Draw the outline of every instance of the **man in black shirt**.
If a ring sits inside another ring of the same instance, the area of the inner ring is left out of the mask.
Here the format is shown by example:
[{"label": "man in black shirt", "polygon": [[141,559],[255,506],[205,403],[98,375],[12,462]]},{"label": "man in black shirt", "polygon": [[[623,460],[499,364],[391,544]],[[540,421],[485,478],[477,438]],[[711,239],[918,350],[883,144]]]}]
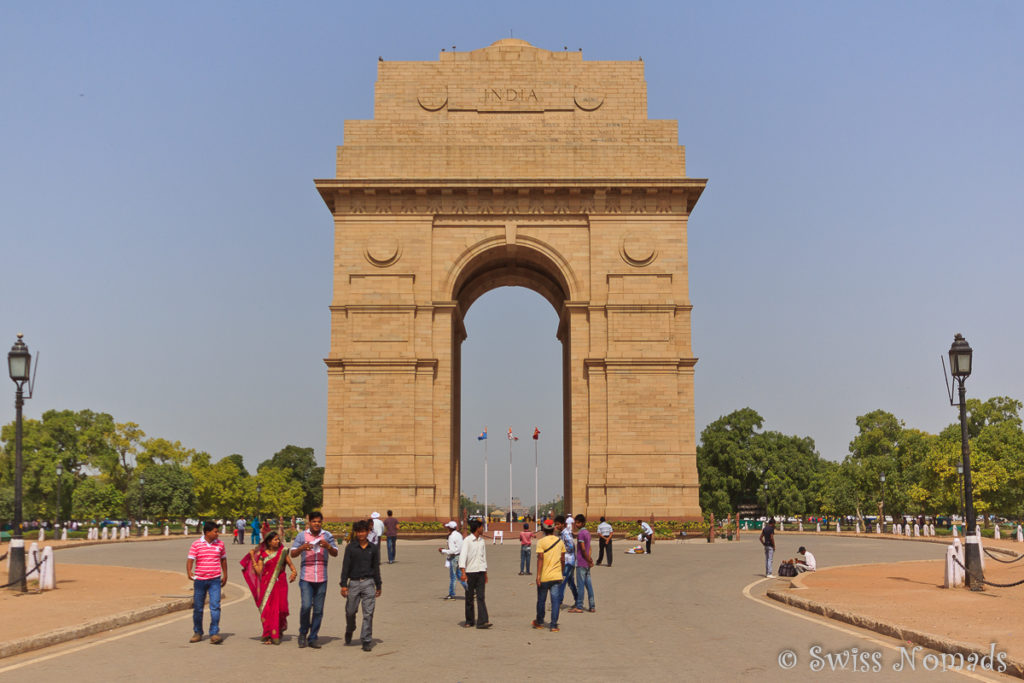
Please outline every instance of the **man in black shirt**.
[{"label": "man in black shirt", "polygon": [[766,577],[773,578],[772,568],[773,570],[773,556],[775,548],[774,534],[775,532],[775,521],[773,517],[768,520],[761,533],[759,539],[761,543],[764,547],[766,563]]},{"label": "man in black shirt", "polygon": [[381,584],[379,546],[368,542],[369,524],[366,520],[359,520],[353,525],[354,539],[346,546],[343,559],[341,579],[341,594],[346,600],[346,620],[345,643],[350,644],[355,628],[355,617],[361,601],[363,614],[361,632],[362,649],[369,652],[372,648],[372,621],[375,608],[375,599],[381,595]]}]

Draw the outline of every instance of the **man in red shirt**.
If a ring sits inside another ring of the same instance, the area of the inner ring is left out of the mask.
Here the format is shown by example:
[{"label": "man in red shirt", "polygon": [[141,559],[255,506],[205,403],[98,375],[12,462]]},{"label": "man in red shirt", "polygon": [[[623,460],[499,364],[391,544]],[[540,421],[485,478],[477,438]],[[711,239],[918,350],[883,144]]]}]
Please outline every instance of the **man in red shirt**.
[{"label": "man in red shirt", "polygon": [[223,639],[219,634],[219,623],[221,608],[221,590],[227,580],[226,548],[219,538],[219,528],[214,521],[206,521],[203,526],[204,535],[191,544],[186,563],[186,574],[194,584],[193,607],[193,635],[189,642],[196,643],[202,641],[203,629],[203,612],[207,594],[209,595],[211,621],[210,626],[210,643],[219,645]]},{"label": "man in red shirt", "polygon": [[529,530],[529,524],[524,522],[523,529],[519,536],[521,546],[520,561],[520,568],[519,575],[530,575],[530,563],[531,545],[535,534]]}]

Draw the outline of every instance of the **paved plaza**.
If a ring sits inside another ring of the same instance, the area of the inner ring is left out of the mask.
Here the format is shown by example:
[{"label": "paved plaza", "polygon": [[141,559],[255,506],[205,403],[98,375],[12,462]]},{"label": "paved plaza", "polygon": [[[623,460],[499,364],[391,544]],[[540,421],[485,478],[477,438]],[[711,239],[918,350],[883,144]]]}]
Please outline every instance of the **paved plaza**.
[{"label": "paved plaza", "polygon": [[[281,646],[261,646],[257,612],[247,591],[243,592],[237,563],[245,549],[229,544],[229,582],[222,618],[223,645],[189,644],[191,611],[184,611],[55,646],[0,660],[0,679],[101,681],[136,680],[181,680],[184,666],[201,668],[200,680],[250,681],[280,666],[282,674],[362,680],[500,681],[550,678],[544,667],[572,670],[593,680],[792,680],[793,676],[848,680],[963,679],[963,673],[893,670],[906,643],[799,611],[764,597],[766,591],[787,586],[789,582],[762,578],[763,555],[753,532],[737,543],[656,542],[652,556],[624,555],[627,543],[619,541],[613,567],[594,568],[597,613],[562,614],[559,634],[530,629],[536,597],[532,577],[518,576],[518,544],[488,545],[489,564],[488,605],[495,627],[488,631],[462,628],[464,601],[445,601],[448,574],[437,551],[440,540],[399,540],[397,563],[382,566],[383,588],[374,622],[374,651],[367,653],[343,643],[343,604],[337,586],[341,565],[337,559],[331,562],[321,650],[299,650],[296,643],[298,598],[297,584],[291,585],[289,629]],[[887,563],[941,558],[944,546],[940,544],[782,534],[776,559],[792,557],[801,543],[813,548],[821,566],[857,564],[866,558]],[[188,590],[183,570],[189,540],[177,539],[155,543],[121,543],[63,550],[57,554],[59,576],[60,564],[113,565],[181,572],[177,593]],[[821,653],[877,652],[884,669],[875,673],[812,671],[811,649],[819,645]],[[789,670],[780,665],[780,654],[792,650],[797,663]],[[972,679],[991,680],[1001,677],[974,673]],[[16,598],[24,606],[36,597],[32,595]],[[117,584],[103,588],[116,596]]]}]

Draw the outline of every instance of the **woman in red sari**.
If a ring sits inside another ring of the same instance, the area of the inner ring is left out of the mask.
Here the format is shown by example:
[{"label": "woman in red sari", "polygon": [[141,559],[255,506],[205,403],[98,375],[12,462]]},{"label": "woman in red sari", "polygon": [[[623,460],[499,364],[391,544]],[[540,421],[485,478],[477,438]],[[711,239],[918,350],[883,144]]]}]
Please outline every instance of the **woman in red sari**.
[{"label": "woman in red sari", "polygon": [[[242,558],[241,563],[243,576],[251,591],[260,613],[263,627],[262,640],[264,644],[280,644],[281,635],[287,627],[287,617],[289,613],[287,600],[288,582],[294,582],[297,574],[287,551],[276,532],[269,532],[259,545]],[[290,571],[290,578],[286,581],[284,573],[285,565]]]}]

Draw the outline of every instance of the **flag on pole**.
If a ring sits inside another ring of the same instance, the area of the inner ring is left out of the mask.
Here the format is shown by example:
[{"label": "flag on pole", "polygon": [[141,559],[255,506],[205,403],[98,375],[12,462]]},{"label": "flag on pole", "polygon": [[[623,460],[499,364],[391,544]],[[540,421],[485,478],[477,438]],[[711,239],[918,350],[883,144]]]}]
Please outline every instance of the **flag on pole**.
[{"label": "flag on pole", "polygon": [[478,440],[486,440],[487,438],[487,429],[485,426],[485,428],[482,433],[481,433],[477,436]]},{"label": "flag on pole", "polygon": [[519,441],[518,437],[513,436],[511,427],[509,427],[508,432],[508,440],[513,441]]},{"label": "flag on pole", "polygon": [[539,428],[535,428],[535,430],[532,437],[534,440],[538,440],[540,435]]}]

